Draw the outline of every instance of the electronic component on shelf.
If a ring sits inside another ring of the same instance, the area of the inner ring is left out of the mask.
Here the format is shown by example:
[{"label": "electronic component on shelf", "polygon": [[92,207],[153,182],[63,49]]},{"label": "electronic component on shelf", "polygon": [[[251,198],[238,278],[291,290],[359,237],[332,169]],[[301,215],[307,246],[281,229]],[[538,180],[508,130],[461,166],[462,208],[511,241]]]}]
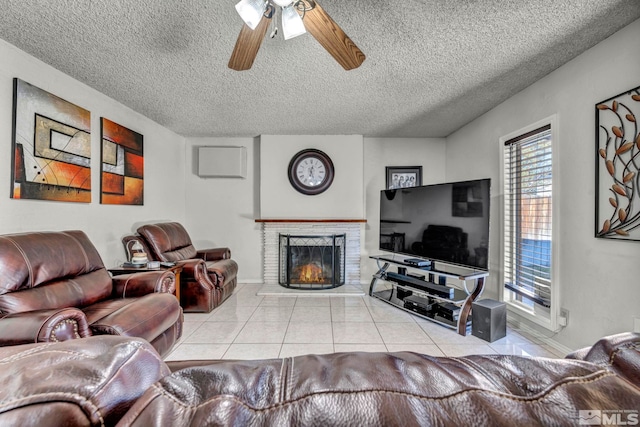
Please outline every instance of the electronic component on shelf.
[{"label": "electronic component on shelf", "polygon": [[433,315],[431,312],[434,305],[434,302],[430,299],[417,296],[409,296],[404,299],[404,308],[418,313],[432,317]]},{"label": "electronic component on shelf", "polygon": [[387,272],[386,276],[388,280],[394,281],[403,285],[415,288],[442,298],[450,299],[454,298],[454,289],[450,287],[440,285],[409,276],[391,272]]},{"label": "electronic component on shelf", "polygon": [[396,295],[398,299],[403,300],[407,297],[411,296],[414,293],[410,290],[408,290],[400,287],[396,287]]},{"label": "electronic component on shelf", "polygon": [[431,265],[431,261],[418,258],[408,258],[403,261],[407,264],[418,267],[428,267]]},{"label": "electronic component on shelf", "polygon": [[438,303],[432,308],[436,311],[437,315],[452,322],[457,322],[459,317],[460,311],[460,307],[454,304],[448,303]]},{"label": "electronic component on shelf", "polygon": [[452,326],[457,326],[457,320],[451,320],[441,316],[440,314],[436,313],[433,317],[434,319],[442,323]]}]

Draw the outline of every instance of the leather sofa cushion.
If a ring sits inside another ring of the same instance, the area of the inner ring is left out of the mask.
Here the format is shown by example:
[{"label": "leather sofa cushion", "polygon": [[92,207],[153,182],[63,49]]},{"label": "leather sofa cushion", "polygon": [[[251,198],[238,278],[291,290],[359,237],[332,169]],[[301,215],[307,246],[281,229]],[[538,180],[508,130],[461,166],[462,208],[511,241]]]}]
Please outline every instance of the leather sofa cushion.
[{"label": "leather sofa cushion", "polygon": [[0,426],[45,426],[50,425],[87,426],[114,425],[138,398],[155,382],[170,372],[152,346],[143,340],[110,336],[100,336],[62,342],[4,347],[0,348]]},{"label": "leather sofa cushion", "polygon": [[120,423],[124,426],[164,426],[169,419],[173,425],[297,425],[312,426],[345,425],[485,425],[499,426],[528,425],[564,425],[577,423],[578,409],[592,408],[616,410],[622,408],[636,408],[640,397],[640,389],[604,368],[586,362],[510,356],[473,356],[458,358],[437,358],[411,353],[339,353],[319,356],[310,355],[281,360],[243,361],[182,369],[162,379],[142,396]]},{"label": "leather sofa cushion", "polygon": [[34,232],[0,236],[0,270],[2,274],[0,281],[0,294],[33,288],[59,278],[79,276],[105,267],[99,254],[84,232],[80,231],[66,231],[64,232]]},{"label": "leather sofa cushion", "polygon": [[111,297],[112,289],[112,280],[108,272],[103,268],[94,271],[67,279],[55,280],[51,281],[44,286],[7,293],[0,295],[0,311],[6,313],[13,313],[37,310],[70,307],[83,307]]},{"label": "leather sofa cushion", "polygon": [[136,230],[144,238],[155,254],[161,261],[176,261],[195,258],[197,257],[197,251],[193,245],[189,235],[182,225],[176,222],[169,222],[165,223],[143,225]]}]

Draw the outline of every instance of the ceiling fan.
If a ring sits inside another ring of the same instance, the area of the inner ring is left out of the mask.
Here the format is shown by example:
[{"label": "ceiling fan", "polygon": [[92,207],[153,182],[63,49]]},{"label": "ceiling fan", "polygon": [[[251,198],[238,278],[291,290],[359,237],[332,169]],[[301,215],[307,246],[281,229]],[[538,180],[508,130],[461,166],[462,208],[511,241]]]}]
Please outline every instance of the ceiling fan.
[{"label": "ceiling fan", "polygon": [[[229,68],[239,71],[251,69],[262,42],[275,15],[279,12],[282,18],[282,27],[285,40],[301,35],[308,31],[334,58],[347,71],[358,67],[365,61],[365,56],[362,52],[315,0],[242,0],[234,6],[245,23],[240,33],[228,64]],[[272,38],[277,32],[277,27],[271,33]]]}]

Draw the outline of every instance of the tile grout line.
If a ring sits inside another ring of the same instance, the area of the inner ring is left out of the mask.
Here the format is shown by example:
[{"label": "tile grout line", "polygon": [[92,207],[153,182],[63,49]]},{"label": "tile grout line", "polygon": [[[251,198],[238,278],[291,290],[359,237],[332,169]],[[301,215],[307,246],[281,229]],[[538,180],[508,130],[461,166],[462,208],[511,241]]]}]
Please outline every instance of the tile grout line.
[{"label": "tile grout line", "polygon": [[[294,297],[295,299],[293,306],[293,307],[289,316],[289,319],[287,323],[287,327],[283,336],[282,341],[279,352],[278,354],[279,358],[283,358],[283,354],[282,354],[287,333],[291,324],[293,313],[298,302],[298,297]],[[282,307],[278,306],[276,307],[280,308]]]}]

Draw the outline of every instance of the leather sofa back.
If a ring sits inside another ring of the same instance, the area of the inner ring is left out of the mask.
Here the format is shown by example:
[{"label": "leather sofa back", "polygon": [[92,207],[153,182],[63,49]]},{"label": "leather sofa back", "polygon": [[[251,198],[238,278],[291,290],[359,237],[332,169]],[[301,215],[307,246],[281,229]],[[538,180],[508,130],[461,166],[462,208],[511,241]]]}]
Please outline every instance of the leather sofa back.
[{"label": "leather sofa back", "polygon": [[81,308],[109,298],[113,288],[111,278],[105,269],[101,269],[79,276],[75,276],[67,279],[55,280],[37,287],[17,292],[6,293],[0,296],[0,313],[16,313],[28,311],[72,307]]},{"label": "leather sofa back", "polygon": [[108,297],[112,291],[111,279],[103,264],[101,257],[84,232],[80,231],[67,231],[63,232],[33,232],[0,236],[0,272],[0,312],[13,313],[41,309],[59,308],[72,306],[81,307]]},{"label": "leather sofa back", "polygon": [[176,222],[168,222],[164,223],[143,225],[137,229],[138,234],[144,237],[148,246],[153,253],[154,257],[161,261],[173,262],[188,259],[196,258],[197,252],[193,245],[189,235],[182,225]]},{"label": "leather sofa back", "polygon": [[[323,355],[309,355],[283,359],[226,362],[183,369],[165,377],[143,395],[121,421],[121,426],[164,426],[169,419],[173,425],[188,426],[213,425],[299,425],[303,426],[368,425],[393,426],[468,425],[515,426],[546,425],[578,425],[579,410],[597,409],[604,410],[636,409],[640,398],[640,385],[615,374],[608,364],[601,366],[583,361],[509,356],[473,356],[454,358],[438,358],[412,353],[339,353]],[[625,355],[628,366],[637,365],[640,355],[637,348],[640,336],[629,336],[629,351]]]}]

